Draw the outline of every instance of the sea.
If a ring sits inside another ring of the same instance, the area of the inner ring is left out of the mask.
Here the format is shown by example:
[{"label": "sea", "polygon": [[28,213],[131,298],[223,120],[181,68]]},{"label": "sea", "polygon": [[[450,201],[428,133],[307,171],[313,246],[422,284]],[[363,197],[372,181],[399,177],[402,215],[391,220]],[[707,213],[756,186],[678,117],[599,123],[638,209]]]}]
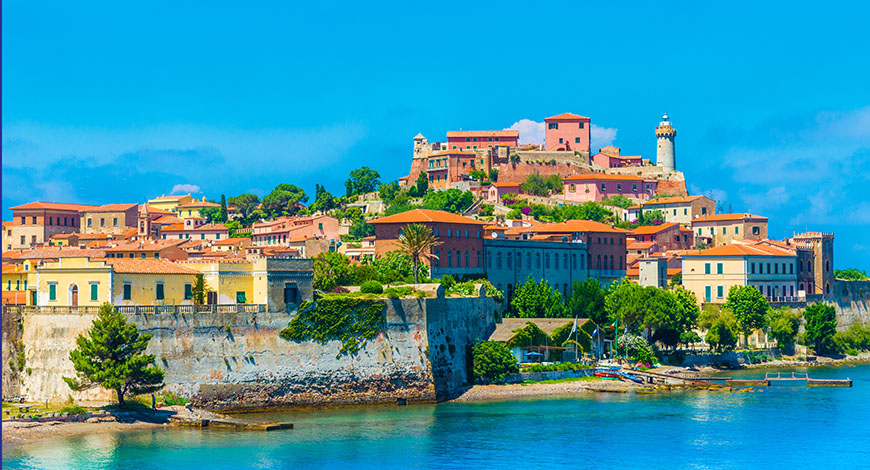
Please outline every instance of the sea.
[{"label": "sea", "polygon": [[[592,393],[575,396],[480,403],[446,403],[431,405],[383,406],[242,415],[253,420],[286,421],[294,423],[295,429],[269,432],[243,432],[212,429],[165,428],[50,439],[3,449],[3,468],[14,469],[347,469],[552,469],[556,468],[779,469],[843,469],[870,468],[870,364],[837,367],[772,369],[766,371],[808,372],[812,378],[852,378],[852,388],[789,386],[766,387],[754,392],[673,392],[652,394]],[[727,372],[735,378],[762,378],[766,370],[753,369]]]}]

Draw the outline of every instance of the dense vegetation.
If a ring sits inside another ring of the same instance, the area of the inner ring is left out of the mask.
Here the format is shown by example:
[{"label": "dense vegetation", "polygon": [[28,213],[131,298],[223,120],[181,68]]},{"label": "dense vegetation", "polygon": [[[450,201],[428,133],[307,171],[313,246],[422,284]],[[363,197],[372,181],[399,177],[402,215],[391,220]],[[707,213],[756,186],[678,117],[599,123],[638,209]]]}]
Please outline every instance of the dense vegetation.
[{"label": "dense vegetation", "polygon": [[313,302],[307,302],[300,306],[299,313],[289,322],[288,327],[280,331],[279,336],[288,341],[314,341],[321,344],[334,340],[341,341],[342,345],[336,358],[346,354],[355,355],[370,340],[376,337],[385,327],[384,309],[386,305],[383,300],[379,300],[342,296],[331,296],[321,298]]},{"label": "dense vegetation", "polygon": [[870,276],[865,271],[854,268],[847,269],[841,270],[834,269],[834,277],[838,279],[854,281],[866,280],[870,280]]}]

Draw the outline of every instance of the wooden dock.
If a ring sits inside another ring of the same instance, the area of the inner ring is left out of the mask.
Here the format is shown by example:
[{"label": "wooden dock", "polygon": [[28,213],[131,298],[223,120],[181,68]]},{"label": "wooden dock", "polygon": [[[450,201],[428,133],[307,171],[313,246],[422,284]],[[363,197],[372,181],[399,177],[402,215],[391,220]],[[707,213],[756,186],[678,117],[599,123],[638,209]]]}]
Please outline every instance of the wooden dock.
[{"label": "wooden dock", "polygon": [[725,380],[726,386],[733,387],[757,387],[770,386],[770,381],[766,380],[738,379]]},{"label": "wooden dock", "polygon": [[851,379],[808,379],[807,386],[814,387],[826,386],[829,387],[852,387],[852,383]]}]

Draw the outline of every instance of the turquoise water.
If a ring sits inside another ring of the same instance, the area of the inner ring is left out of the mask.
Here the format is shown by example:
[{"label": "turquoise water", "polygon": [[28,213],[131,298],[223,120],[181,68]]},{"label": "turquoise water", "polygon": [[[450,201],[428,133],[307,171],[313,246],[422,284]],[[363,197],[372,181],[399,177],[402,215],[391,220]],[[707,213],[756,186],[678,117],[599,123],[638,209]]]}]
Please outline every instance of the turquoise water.
[{"label": "turquoise water", "polygon": [[[385,407],[251,415],[252,419],[291,421],[297,426],[294,430],[265,433],[211,430],[165,429],[120,433],[105,433],[46,441],[4,449],[3,468],[148,469],[225,469],[248,468],[274,469],[493,468],[635,467],[658,468],[870,468],[870,365],[810,370],[812,378],[853,378],[853,388],[774,387],[759,393],[696,392],[654,395],[592,394],[576,397],[477,404],[450,403],[427,406]],[[729,375],[761,378],[763,371],[740,371]]]}]

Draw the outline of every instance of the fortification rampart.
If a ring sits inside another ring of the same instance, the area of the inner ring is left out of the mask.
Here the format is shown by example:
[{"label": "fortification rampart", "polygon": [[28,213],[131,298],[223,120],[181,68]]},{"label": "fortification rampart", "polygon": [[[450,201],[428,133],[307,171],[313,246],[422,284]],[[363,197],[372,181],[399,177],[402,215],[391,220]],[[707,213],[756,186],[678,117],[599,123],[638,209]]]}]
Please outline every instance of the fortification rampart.
[{"label": "fortification rampart", "polygon": [[[486,337],[494,322],[495,302],[488,297],[386,299],[386,329],[354,356],[339,354],[342,342],[332,341],[326,343],[285,341],[278,334],[296,313],[259,311],[219,310],[207,314],[181,311],[126,313],[142,332],[155,335],[147,347],[165,373],[166,390],[192,399],[196,404],[213,409],[250,409],[304,405],[396,402],[399,398],[409,401],[432,401],[448,397],[468,382],[470,366],[466,361],[474,340]],[[9,370],[5,354],[19,326],[12,311],[4,312],[3,333],[4,365],[4,396],[22,396],[31,401],[64,401],[69,394],[81,401],[113,400],[112,394],[100,388],[79,392],[71,391],[61,377],[75,375],[68,353],[75,347],[75,337],[90,328],[95,312],[82,310],[33,309],[23,313],[21,333],[29,373]],[[6,383],[14,384],[19,379],[21,386],[15,394],[6,395]]]}]

